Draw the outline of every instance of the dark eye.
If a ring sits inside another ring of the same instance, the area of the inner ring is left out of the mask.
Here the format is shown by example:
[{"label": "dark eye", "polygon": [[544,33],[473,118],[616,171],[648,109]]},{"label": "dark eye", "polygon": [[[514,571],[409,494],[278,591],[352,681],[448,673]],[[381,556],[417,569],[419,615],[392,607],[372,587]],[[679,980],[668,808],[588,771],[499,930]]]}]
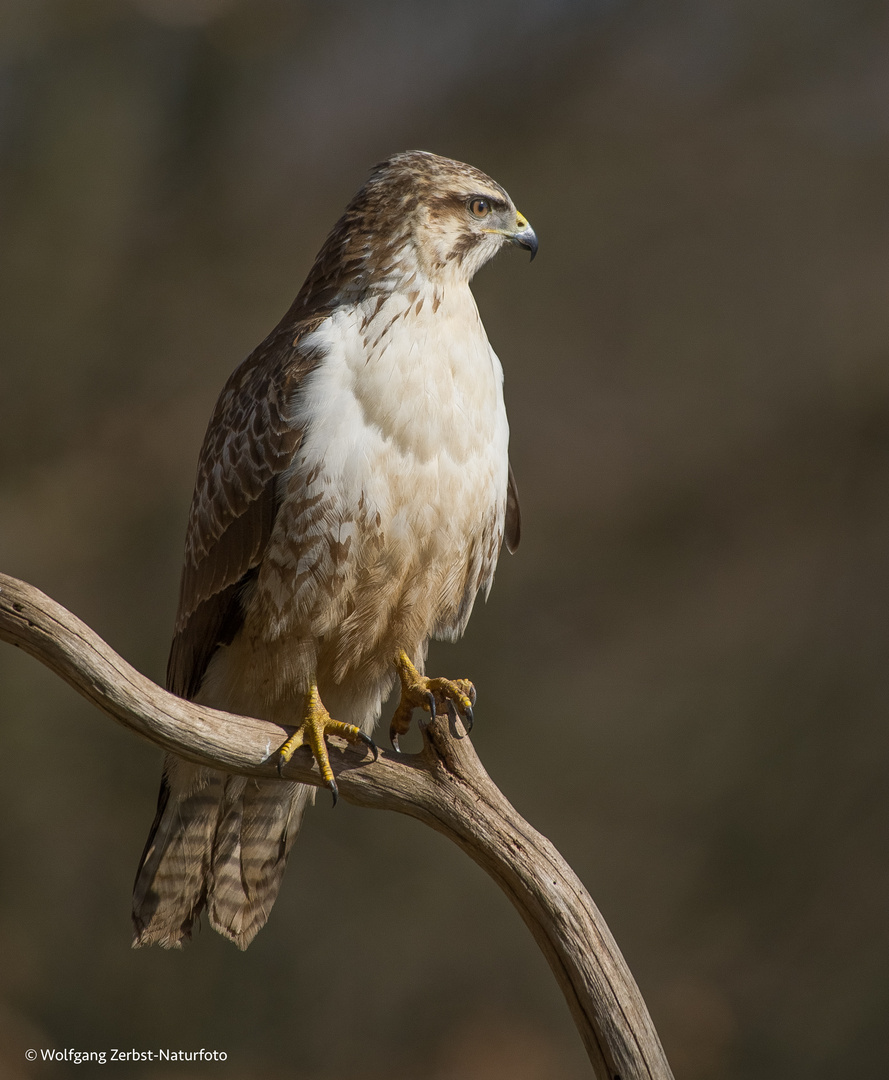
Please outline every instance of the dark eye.
[{"label": "dark eye", "polygon": [[475,198],[469,204],[470,211],[476,218],[486,218],[491,212],[492,208],[491,204],[487,199],[481,198]]}]

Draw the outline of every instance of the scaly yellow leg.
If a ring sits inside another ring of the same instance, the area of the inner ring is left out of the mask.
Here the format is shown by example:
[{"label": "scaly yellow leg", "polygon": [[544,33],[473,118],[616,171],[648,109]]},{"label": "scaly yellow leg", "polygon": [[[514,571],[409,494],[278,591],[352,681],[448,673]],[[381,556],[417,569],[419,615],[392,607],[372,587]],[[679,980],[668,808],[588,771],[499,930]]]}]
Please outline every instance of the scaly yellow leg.
[{"label": "scaly yellow leg", "polygon": [[399,737],[409,729],[413,709],[419,707],[430,713],[430,718],[434,719],[436,715],[436,697],[453,711],[454,705],[462,715],[467,733],[471,730],[473,723],[473,708],[476,698],[476,690],[469,679],[428,678],[421,675],[404,650],[399,650],[395,659],[395,664],[402,686],[401,699],[390,724],[390,739],[395,750],[399,750]]},{"label": "scaly yellow leg", "polygon": [[321,701],[317,686],[314,682],[309,691],[306,716],[302,723],[279,749],[277,763],[279,774],[300,746],[308,745],[318,765],[324,782],[332,791],[334,807],[338,798],[338,790],[330,763],[324,736],[334,735],[352,743],[363,742],[372,749],[376,758],[379,750],[372,739],[355,726],[332,719]]}]

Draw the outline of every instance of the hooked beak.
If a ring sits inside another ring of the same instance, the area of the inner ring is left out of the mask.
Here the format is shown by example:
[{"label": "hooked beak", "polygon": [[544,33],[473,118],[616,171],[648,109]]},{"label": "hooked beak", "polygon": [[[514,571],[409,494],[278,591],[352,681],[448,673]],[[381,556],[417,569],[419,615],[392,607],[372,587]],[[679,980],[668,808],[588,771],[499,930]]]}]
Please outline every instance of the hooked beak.
[{"label": "hooked beak", "polygon": [[538,239],[533,229],[527,220],[521,213],[517,213],[517,231],[508,235],[509,240],[513,243],[530,251],[531,255],[532,262],[538,250]]}]

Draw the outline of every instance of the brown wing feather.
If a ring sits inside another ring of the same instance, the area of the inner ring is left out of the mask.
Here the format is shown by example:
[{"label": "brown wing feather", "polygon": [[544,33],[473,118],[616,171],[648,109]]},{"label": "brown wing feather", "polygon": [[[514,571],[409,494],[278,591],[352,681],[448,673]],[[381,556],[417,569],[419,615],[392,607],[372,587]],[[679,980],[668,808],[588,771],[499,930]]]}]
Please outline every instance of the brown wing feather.
[{"label": "brown wing feather", "polygon": [[507,500],[504,530],[504,537],[507,550],[512,554],[517,550],[521,537],[521,517],[516,484],[512,467],[510,462],[508,470]]},{"label": "brown wing feather", "polygon": [[291,424],[288,413],[294,389],[319,360],[318,352],[300,344],[321,322],[319,317],[295,324],[287,318],[231,375],[217,403],[203,442],[189,520],[177,618],[167,671],[167,688],[182,697],[194,697],[212,654],[219,645],[230,642],[241,622],[239,597],[268,544],[278,507],[274,479],[290,464],[304,432]]}]

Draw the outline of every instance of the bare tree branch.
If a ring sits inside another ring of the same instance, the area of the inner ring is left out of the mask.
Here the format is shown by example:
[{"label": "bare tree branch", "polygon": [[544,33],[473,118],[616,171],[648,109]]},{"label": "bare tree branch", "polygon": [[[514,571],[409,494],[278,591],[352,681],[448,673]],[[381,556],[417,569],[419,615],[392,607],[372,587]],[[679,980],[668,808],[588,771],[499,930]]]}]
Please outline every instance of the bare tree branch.
[{"label": "bare tree branch", "polygon": [[[342,798],[356,805],[394,810],[415,817],[452,839],[498,883],[522,916],[546,956],[571,1009],[598,1080],[669,1080],[672,1075],[643,999],[605,923],[581,882],[547,839],[530,827],[506,800],[481,765],[469,740],[444,715],[425,727],[422,754],[396,755],[381,751],[378,760],[353,747],[331,745],[330,758]],[[212,710],[172,696],[135,670],[75,616],[30,585],[0,573],[0,638],[23,649],[55,672],[111,717],[159,746],[202,764],[267,779],[278,777],[273,754],[287,734],[271,723]],[[287,779],[320,785],[320,777],[309,754],[298,753],[284,771]]]}]

